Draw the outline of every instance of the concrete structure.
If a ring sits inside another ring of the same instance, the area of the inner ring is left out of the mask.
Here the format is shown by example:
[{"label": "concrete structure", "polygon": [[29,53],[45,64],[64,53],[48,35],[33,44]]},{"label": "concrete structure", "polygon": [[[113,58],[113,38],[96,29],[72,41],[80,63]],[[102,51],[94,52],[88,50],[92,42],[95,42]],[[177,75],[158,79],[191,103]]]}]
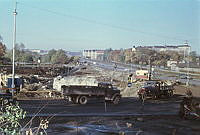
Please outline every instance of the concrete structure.
[{"label": "concrete structure", "polygon": [[83,53],[83,57],[92,59],[96,60],[97,59],[102,59],[104,54],[104,50],[84,50]]}]

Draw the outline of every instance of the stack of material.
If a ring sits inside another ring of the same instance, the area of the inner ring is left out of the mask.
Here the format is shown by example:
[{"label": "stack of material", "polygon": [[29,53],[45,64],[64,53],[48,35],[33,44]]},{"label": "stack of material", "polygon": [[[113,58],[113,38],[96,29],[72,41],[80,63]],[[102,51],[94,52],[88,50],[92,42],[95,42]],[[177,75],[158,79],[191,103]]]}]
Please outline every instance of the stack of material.
[{"label": "stack of material", "polygon": [[53,84],[53,88],[56,90],[61,91],[61,86],[64,85],[68,86],[71,85],[88,86],[98,86],[98,82],[94,76],[71,76],[65,77],[63,78],[59,76],[60,77],[56,77],[54,80]]}]

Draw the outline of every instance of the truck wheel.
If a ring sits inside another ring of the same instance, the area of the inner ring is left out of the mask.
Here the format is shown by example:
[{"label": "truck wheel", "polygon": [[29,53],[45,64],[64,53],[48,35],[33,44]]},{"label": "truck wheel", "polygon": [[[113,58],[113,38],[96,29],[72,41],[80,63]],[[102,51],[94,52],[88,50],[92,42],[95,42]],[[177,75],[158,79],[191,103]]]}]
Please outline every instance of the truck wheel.
[{"label": "truck wheel", "polygon": [[86,96],[81,96],[79,99],[79,103],[82,104],[86,104],[88,100]]},{"label": "truck wheel", "polygon": [[113,100],[113,104],[119,104],[120,100],[120,96],[116,96]]}]

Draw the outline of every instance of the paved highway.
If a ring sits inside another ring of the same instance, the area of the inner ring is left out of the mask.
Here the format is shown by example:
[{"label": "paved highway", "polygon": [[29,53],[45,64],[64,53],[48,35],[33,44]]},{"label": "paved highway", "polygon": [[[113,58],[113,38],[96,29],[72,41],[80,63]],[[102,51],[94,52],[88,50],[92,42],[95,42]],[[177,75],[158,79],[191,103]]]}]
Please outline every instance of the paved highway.
[{"label": "paved highway", "polygon": [[[108,63],[100,61],[85,59],[83,59],[94,66],[105,69],[110,70],[114,70],[122,72],[129,72],[133,73],[138,69],[142,67],[139,65],[129,64],[125,64],[117,63],[117,67],[115,69],[115,63]],[[170,73],[164,74],[159,75],[161,76],[157,76],[158,79],[165,80],[175,80],[173,81],[177,80],[177,77],[170,77],[166,76],[169,74],[170,76]],[[194,85],[200,86],[200,80],[198,79],[190,79],[189,82],[189,84]],[[185,83],[187,82],[187,79],[179,79],[180,82]],[[160,68],[156,68],[157,70],[162,71],[168,71],[169,73],[169,70],[162,69]],[[146,66],[141,66],[143,67],[141,68],[148,69],[148,67]],[[178,72],[173,71],[176,73]],[[171,69],[170,72],[172,72]]]}]

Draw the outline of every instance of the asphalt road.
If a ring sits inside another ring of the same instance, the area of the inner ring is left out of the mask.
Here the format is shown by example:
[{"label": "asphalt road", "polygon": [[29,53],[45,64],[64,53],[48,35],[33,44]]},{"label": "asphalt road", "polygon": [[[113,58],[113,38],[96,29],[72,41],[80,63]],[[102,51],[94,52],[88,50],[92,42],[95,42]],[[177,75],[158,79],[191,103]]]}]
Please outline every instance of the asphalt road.
[{"label": "asphalt road", "polygon": [[[122,72],[127,72],[127,71],[131,72],[135,72],[137,69],[141,67],[142,66],[131,64],[133,65],[129,64],[119,64],[118,62],[117,67],[118,68],[114,68],[115,66],[115,64],[113,63],[106,63],[101,61],[89,60],[84,60],[90,63],[94,66],[105,69],[110,70],[114,70]],[[169,77],[165,75],[167,74],[157,77],[162,80],[177,80],[177,77]],[[189,80],[189,84],[193,85],[197,85],[198,87],[200,84],[200,80],[198,79],[194,80]],[[187,79],[179,79],[180,82],[185,83],[187,82]],[[169,71],[164,69],[159,68],[155,68],[161,71]],[[143,68],[147,68],[148,70],[148,67],[147,66],[143,66]],[[172,71],[170,70],[170,72],[174,72]],[[178,72],[173,71],[176,73]],[[95,62],[95,64],[92,63]],[[171,74],[169,73],[168,73],[169,75]]]},{"label": "asphalt road", "polygon": [[130,116],[139,115],[177,115],[178,113],[180,98],[174,97],[170,99],[155,100],[151,100],[145,101],[144,105],[136,98],[122,98],[120,104],[116,105],[115,105],[111,103],[106,103],[106,105],[103,101],[95,100],[88,101],[88,104],[84,105],[74,104],[72,102],[68,102],[64,100],[24,100],[19,101],[19,105],[27,112],[29,116],[33,116],[37,113],[37,116],[54,116],[52,115],[61,116],[115,116],[132,115]]}]

